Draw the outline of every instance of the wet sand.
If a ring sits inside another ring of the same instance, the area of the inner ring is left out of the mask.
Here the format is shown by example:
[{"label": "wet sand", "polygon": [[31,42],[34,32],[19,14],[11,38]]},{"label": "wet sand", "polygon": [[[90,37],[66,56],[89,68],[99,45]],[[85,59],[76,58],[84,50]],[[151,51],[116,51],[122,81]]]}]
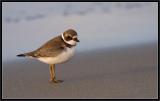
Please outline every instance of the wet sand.
[{"label": "wet sand", "polygon": [[2,87],[2,98],[8,98],[6,99],[13,98],[43,98],[47,99],[60,98],[105,98],[109,99],[116,98],[157,98],[158,96],[157,78],[158,70],[158,57],[157,44],[147,44],[120,48],[116,48],[108,50],[104,49],[95,50],[95,51],[76,53],[72,60],[66,63],[62,64],[56,65],[56,75],[57,79],[61,79],[65,81],[60,84],[49,83],[49,68],[47,64],[44,64],[36,60],[32,59],[20,58],[16,61],[7,62],[3,63],[2,72],[2,82],[3,80]]}]

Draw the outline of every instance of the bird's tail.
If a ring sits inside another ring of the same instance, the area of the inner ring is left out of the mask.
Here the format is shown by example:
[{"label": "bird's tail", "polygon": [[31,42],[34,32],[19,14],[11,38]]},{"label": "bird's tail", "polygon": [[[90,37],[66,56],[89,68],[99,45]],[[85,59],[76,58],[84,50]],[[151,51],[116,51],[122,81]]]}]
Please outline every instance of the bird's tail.
[{"label": "bird's tail", "polygon": [[16,56],[20,57],[25,57],[27,55],[23,54],[20,54]]},{"label": "bird's tail", "polygon": [[35,55],[35,51],[31,51],[33,52],[25,53],[17,55],[19,57],[37,57]]}]

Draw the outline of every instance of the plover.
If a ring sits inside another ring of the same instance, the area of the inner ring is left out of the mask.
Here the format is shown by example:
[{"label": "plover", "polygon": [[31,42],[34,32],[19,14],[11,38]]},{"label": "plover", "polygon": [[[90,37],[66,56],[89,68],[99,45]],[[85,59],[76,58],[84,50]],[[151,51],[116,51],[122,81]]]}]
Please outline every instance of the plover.
[{"label": "plover", "polygon": [[50,81],[56,83],[64,82],[61,80],[57,80],[55,74],[55,64],[63,63],[71,59],[72,56],[74,55],[76,43],[79,42],[77,33],[76,31],[72,29],[69,29],[67,30],[60,35],[50,40],[43,45],[41,47],[34,51],[22,54],[17,55],[17,56],[22,57],[30,57],[38,59],[38,60],[47,64],[49,64],[50,70]]}]

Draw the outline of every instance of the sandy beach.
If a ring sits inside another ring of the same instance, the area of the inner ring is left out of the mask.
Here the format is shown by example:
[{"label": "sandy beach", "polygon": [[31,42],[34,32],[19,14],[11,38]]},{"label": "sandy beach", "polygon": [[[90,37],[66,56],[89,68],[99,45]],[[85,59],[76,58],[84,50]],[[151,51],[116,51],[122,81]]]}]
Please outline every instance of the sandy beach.
[{"label": "sandy beach", "polygon": [[[40,2],[2,2],[2,98],[5,99],[38,99],[77,98],[86,99],[84,98],[113,99],[154,99],[158,97],[158,29],[158,2],[83,2]],[[76,47],[77,50],[72,60],[65,63],[56,65],[56,78],[65,81],[59,84],[50,83],[49,65],[40,62],[34,59],[30,59],[16,56],[16,55],[35,50],[46,42],[55,37],[62,34],[66,29],[74,29],[78,34],[78,38],[80,42]]]},{"label": "sandy beach", "polygon": [[3,63],[2,72],[3,70],[2,79],[3,80],[2,87],[2,98],[6,99],[15,98],[43,98],[47,99],[62,98],[104,98],[108,99],[117,98],[141,98],[157,98],[158,96],[157,74],[158,70],[157,49],[157,44],[153,43],[154,44],[148,44],[133,46],[124,47],[111,49],[110,50],[104,49],[100,49],[86,52],[76,53],[72,60],[66,63],[62,64],[56,65],[56,74],[57,78],[65,81],[60,84],[49,83],[49,68],[47,64],[44,64],[36,60],[32,59],[20,58],[16,61],[7,62]]}]

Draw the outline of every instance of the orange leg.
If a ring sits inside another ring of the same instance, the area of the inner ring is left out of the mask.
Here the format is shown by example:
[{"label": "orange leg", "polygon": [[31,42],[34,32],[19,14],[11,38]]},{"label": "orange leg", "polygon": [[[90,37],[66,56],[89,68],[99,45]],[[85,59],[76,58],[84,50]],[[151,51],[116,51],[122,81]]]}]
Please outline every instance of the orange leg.
[{"label": "orange leg", "polygon": [[55,73],[55,65],[53,64],[51,65],[50,66],[50,81],[56,83],[60,83],[64,81],[61,80],[56,80]]},{"label": "orange leg", "polygon": [[54,79],[53,69],[53,65],[50,65],[50,81],[53,81]]}]

